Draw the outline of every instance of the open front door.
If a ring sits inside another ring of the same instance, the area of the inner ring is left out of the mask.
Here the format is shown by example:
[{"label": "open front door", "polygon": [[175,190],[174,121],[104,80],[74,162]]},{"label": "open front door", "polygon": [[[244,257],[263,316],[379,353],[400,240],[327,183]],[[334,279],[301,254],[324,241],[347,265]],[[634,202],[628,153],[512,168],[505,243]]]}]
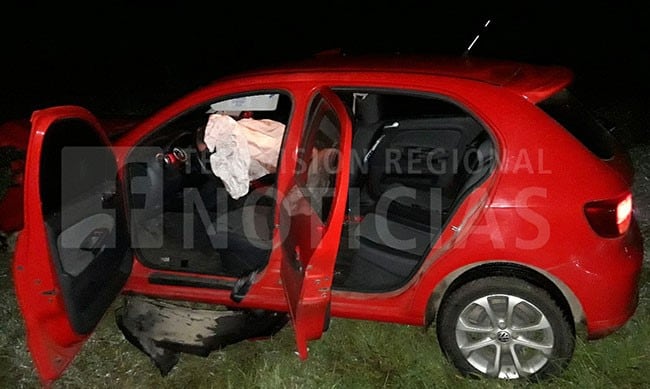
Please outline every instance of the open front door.
[{"label": "open front door", "polygon": [[26,160],[24,229],[20,235],[14,256],[13,271],[17,297],[26,326],[28,346],[37,370],[43,382],[47,383],[59,377],[77,353],[120,291],[129,274],[132,259],[117,175],[118,171],[114,155],[97,121],[90,112],[80,107],[64,106],[35,112],[32,117],[32,127]]},{"label": "open front door", "polygon": [[321,89],[311,102],[299,147],[293,185],[283,200],[280,223],[283,239],[284,254],[281,269],[282,281],[289,306],[296,339],[298,353],[301,359],[307,358],[307,341],[319,338],[328,324],[333,272],[345,213],[348,188],[351,145],[351,123],[343,103],[328,89]]}]

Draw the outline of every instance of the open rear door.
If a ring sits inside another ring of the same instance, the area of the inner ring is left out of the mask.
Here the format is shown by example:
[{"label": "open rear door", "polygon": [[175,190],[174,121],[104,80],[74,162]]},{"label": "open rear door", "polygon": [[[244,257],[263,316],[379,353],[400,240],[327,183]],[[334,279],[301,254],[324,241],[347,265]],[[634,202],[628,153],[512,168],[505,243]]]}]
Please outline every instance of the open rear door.
[{"label": "open rear door", "polygon": [[346,207],[349,178],[351,143],[351,123],[343,103],[328,89],[322,88],[314,98],[309,108],[299,147],[293,185],[283,200],[280,223],[283,239],[284,254],[281,269],[282,281],[289,306],[296,339],[298,353],[301,359],[307,358],[307,342],[321,337],[324,328],[328,325],[333,273]]},{"label": "open rear door", "polygon": [[77,353],[120,291],[130,272],[132,261],[124,210],[120,195],[117,164],[108,142],[97,121],[90,112],[80,107],[64,106],[34,112],[32,119],[32,127],[26,160],[24,204],[25,224],[19,238],[14,257],[13,270],[17,298],[26,325],[28,346],[41,380],[48,383],[59,377]]}]

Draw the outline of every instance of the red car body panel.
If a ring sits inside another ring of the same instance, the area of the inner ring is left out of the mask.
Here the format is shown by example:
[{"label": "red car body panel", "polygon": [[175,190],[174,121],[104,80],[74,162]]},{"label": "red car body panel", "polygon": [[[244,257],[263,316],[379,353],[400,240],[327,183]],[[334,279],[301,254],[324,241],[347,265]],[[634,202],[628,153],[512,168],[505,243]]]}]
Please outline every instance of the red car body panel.
[{"label": "red car body panel", "polygon": [[[10,168],[10,184],[0,202],[0,231],[10,232],[21,229],[23,225],[23,195],[24,173],[24,160],[11,161]],[[27,147],[29,136],[30,125],[28,120],[17,120],[4,123],[0,128],[0,147],[6,147],[14,149],[24,153]]]},{"label": "red car body panel", "polygon": [[302,72],[319,73],[335,71],[356,73],[383,72],[390,73],[394,76],[398,74],[418,74],[472,80],[508,88],[517,94],[524,97],[532,103],[536,103],[555,93],[572,81],[573,75],[569,69],[558,66],[539,66],[502,60],[498,61],[478,58],[441,57],[432,61],[431,57],[414,55],[404,55],[392,58],[368,56],[357,57],[353,56],[346,57],[330,53],[327,53],[286,68],[276,71],[259,72],[258,74],[267,74],[291,72]]},{"label": "red car body panel", "polygon": [[84,109],[70,106],[63,106],[34,112],[32,116],[32,128],[27,156],[25,179],[25,204],[29,204],[25,213],[25,227],[18,239],[13,264],[13,275],[18,303],[25,320],[27,335],[27,344],[40,377],[45,384],[55,379],[66,369],[89,335],[78,334],[73,329],[68,318],[57,274],[53,266],[53,260],[41,206],[40,180],[41,152],[46,131],[56,121],[67,118],[78,118],[92,125],[105,140],[109,144],[94,116]]},{"label": "red car body panel", "polygon": [[[331,213],[327,220],[321,220],[305,198],[301,197],[296,205],[297,213],[289,216],[288,220],[280,220],[278,231],[281,236],[286,236],[281,245],[284,253],[281,264],[280,274],[294,329],[298,354],[301,359],[307,359],[307,341],[320,338],[325,327],[329,308],[334,269],[346,208],[349,173],[337,174],[337,179]],[[345,107],[336,95],[328,89],[322,88],[319,92],[327,103],[334,109],[341,123],[341,139],[339,147],[339,166],[350,166],[352,126]],[[286,200],[283,194],[289,194],[292,188],[297,188],[295,181],[290,179],[290,187],[279,186],[278,202],[282,203]],[[295,147],[288,146],[290,150],[297,149],[301,145],[296,143]],[[299,122],[305,122],[297,114]],[[295,159],[295,153],[290,159]],[[281,232],[286,229],[286,235]],[[288,176],[295,178],[293,174]]]},{"label": "red car body panel", "polygon": [[[527,100],[508,88],[462,79],[414,74],[371,72],[327,72],[322,68],[311,74],[299,67],[285,72],[260,73],[247,76],[246,80],[258,90],[268,86],[268,80],[272,78],[280,85],[290,85],[309,80],[333,86],[392,88],[417,90],[446,95],[478,115],[490,128],[502,147],[500,158],[502,164],[500,170],[508,173],[508,183],[499,182],[499,193],[495,194],[491,208],[498,209],[514,201],[517,195],[516,189],[523,187],[563,187],[562,183],[594,188],[594,193],[605,188],[613,197],[629,189],[616,178],[617,174],[585,150],[585,160],[576,160],[571,156],[563,155],[561,149],[585,148]],[[425,322],[426,305],[430,294],[444,277],[458,268],[458,264],[452,264],[447,272],[438,273],[437,266],[443,266],[445,262],[438,251],[429,261],[437,263],[434,269],[425,267],[402,289],[379,296],[359,293],[333,291],[332,315],[421,325]],[[235,92],[227,85],[241,85],[241,79],[233,78],[212,85],[176,103],[122,139],[121,145],[133,144],[156,127],[163,124],[166,117],[172,116],[220,91],[224,94]],[[517,253],[515,238],[526,239],[532,224],[518,215],[514,220],[509,215],[498,222],[500,227],[517,233],[509,235],[514,240],[502,243]],[[597,186],[586,176],[584,182],[576,183],[573,176],[564,167],[569,163],[580,168],[601,170],[609,179]],[[548,254],[538,257],[533,255],[527,262],[519,254],[506,256],[492,248],[487,252],[495,252],[493,260],[511,260],[515,263],[539,264],[545,257],[550,259],[541,269],[549,269],[561,261]],[[151,270],[141,266],[145,274],[132,273],[132,280],[141,280],[136,289],[131,281],[126,286],[128,291],[146,294],[156,293],[157,285],[145,286]],[[534,150],[532,156],[521,157],[522,153],[530,151],[528,137],[530,133],[547,141],[539,147],[541,154]],[[576,201],[575,212],[579,212],[584,222],[583,226],[588,235],[598,239],[588,225],[580,205],[590,198],[586,195]],[[409,287],[425,273],[428,277],[439,276],[428,282],[420,281],[418,285],[418,299],[414,300],[415,291]],[[437,243],[441,247],[448,247],[455,234],[445,231]],[[557,91],[569,83],[564,71],[549,92]],[[636,289],[635,283],[612,286],[625,289],[628,294]],[[525,128],[520,137],[512,137],[513,128]],[[530,127],[530,120],[538,120],[545,125]],[[205,298],[200,301],[209,301],[211,293],[196,293]],[[264,272],[276,271],[272,260]],[[227,293],[215,291],[214,296],[227,297]],[[486,251],[478,250],[477,258],[485,257]],[[507,175],[499,175],[492,178],[501,182]],[[637,266],[640,258],[637,253],[632,261]],[[619,183],[617,188],[605,183],[611,181]],[[547,150],[559,150],[551,155],[543,153]],[[561,239],[566,231],[558,231],[557,236]],[[561,220],[561,215],[553,215],[553,220]],[[550,85],[549,80],[543,77],[544,85]],[[522,111],[530,112],[530,116],[522,115]],[[629,316],[630,311],[618,315]],[[472,236],[472,246],[477,244]],[[435,85],[429,89],[423,85]],[[559,199],[559,203],[570,200]],[[448,225],[455,225],[454,219]],[[532,80],[527,85],[535,85]]]},{"label": "red car body panel", "polygon": [[[288,193],[293,184],[297,150],[311,100],[318,90],[340,87],[408,90],[442,96],[470,111],[490,132],[495,142],[498,162],[497,169],[461,203],[416,274],[403,287],[387,293],[366,293],[331,290],[332,274],[343,219],[344,195],[337,195],[332,216],[325,227],[311,216],[293,221],[290,246],[300,246],[300,241],[316,234],[323,240],[313,253],[300,252],[300,259],[305,261],[299,269],[289,263],[293,254],[283,246],[280,229],[288,227],[277,210],[275,216],[274,247],[266,267],[257,275],[246,297],[237,304],[230,299],[230,291],[149,283],[151,274],[188,275],[181,273],[148,268],[135,257],[131,275],[122,292],[166,298],[289,312],[293,317],[299,355],[306,358],[306,342],[320,337],[328,308],[332,316],[427,326],[448,286],[470,269],[505,264],[516,266],[544,278],[562,293],[576,321],[584,321],[590,337],[602,336],[621,326],[633,314],[643,253],[636,223],[622,237],[605,239],[595,234],[584,213],[584,205],[591,201],[618,197],[631,191],[627,182],[611,167],[601,161],[534,104],[565,87],[572,79],[568,69],[469,59],[434,61],[419,60],[374,62],[323,57],[309,64],[227,78],[201,89],[173,103],[116,140],[117,161],[125,161],[129,150],[147,135],[181,113],[217,97],[262,90],[287,91],[293,98],[293,109],[283,147],[277,185],[279,193]],[[38,171],[30,167],[38,165],[40,143],[32,141],[28,156],[26,204],[36,204],[26,209],[26,226],[18,244],[14,266],[19,300],[28,324],[29,343],[35,360],[53,360],[52,353],[59,353],[64,362],[60,365],[37,362],[39,373],[46,379],[56,378],[85,337],[76,336],[66,324],[56,294],[43,293],[56,289],[56,281],[46,265],[36,269],[26,264],[27,258],[41,264],[50,258],[37,196]],[[350,123],[339,100],[325,91],[343,122],[342,147],[350,148]],[[338,194],[347,192],[349,155],[344,152],[337,187]],[[195,275],[199,278],[224,279],[218,276]],[[44,327],[36,328],[32,322],[41,320]],[[50,332],[53,341],[44,336]]]}]

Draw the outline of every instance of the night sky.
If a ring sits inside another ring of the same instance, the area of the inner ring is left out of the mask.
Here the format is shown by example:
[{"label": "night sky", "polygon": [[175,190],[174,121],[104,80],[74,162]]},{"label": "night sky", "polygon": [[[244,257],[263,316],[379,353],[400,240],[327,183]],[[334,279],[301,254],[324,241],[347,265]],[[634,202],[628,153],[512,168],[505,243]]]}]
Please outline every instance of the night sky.
[{"label": "night sky", "polygon": [[[287,14],[288,6],[279,7],[274,2],[262,7],[246,5],[242,2],[209,6],[162,6],[154,2],[139,2],[135,5],[114,4],[100,9],[62,9],[57,4],[46,8],[6,10],[0,14],[0,40],[2,51],[0,69],[0,120],[27,117],[35,109],[61,104],[79,104],[99,115],[147,115],[193,89],[225,74],[301,58],[325,49],[341,48],[350,53],[379,52],[417,52],[460,55],[487,20],[492,20],[474,48],[472,55],[570,66],[578,76],[576,82],[597,105],[624,104],[639,115],[636,121],[650,123],[649,81],[647,73],[650,68],[650,17],[636,6],[590,4],[585,10],[570,11],[561,3],[535,2],[536,7],[504,7],[505,11],[488,6],[478,8],[472,5],[441,6],[433,2],[431,7],[409,6],[407,2],[396,2],[392,8],[321,2],[318,12],[299,7],[296,18]],[[643,141],[646,135],[635,135],[636,141]]]}]

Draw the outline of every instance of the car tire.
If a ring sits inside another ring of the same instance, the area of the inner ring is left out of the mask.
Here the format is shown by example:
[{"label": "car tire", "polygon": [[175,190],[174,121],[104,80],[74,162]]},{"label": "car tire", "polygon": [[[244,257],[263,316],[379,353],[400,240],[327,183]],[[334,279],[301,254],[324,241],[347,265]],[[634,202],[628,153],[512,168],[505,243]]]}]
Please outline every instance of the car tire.
[{"label": "car tire", "polygon": [[572,321],[547,291],[526,281],[514,277],[494,276],[471,281],[455,290],[444,299],[438,313],[436,326],[438,341],[443,352],[453,365],[465,375],[509,379],[542,379],[558,375],[570,361],[575,347],[575,334]]}]

